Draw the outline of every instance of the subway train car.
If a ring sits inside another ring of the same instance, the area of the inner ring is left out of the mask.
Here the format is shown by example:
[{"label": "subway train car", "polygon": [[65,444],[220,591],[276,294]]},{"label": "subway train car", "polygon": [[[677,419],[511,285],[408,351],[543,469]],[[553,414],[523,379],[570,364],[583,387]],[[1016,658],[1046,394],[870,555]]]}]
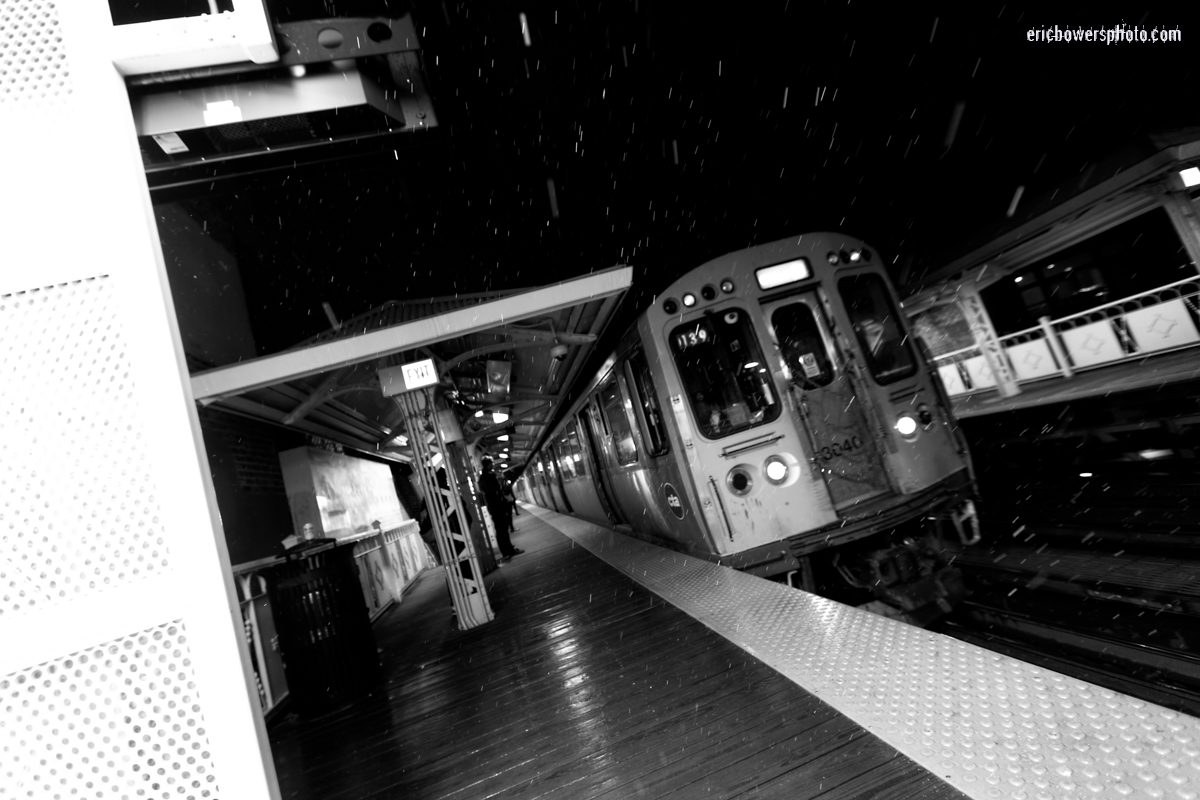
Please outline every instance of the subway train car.
[{"label": "subway train car", "polygon": [[959,572],[941,557],[938,542],[949,536],[970,544],[978,539],[972,466],[946,397],[907,328],[881,258],[856,239],[837,233],[810,233],[721,256],[693,270],[672,284],[639,318],[525,468],[517,486],[525,501],[602,524],[648,541],[922,625],[941,615],[966,593]]}]

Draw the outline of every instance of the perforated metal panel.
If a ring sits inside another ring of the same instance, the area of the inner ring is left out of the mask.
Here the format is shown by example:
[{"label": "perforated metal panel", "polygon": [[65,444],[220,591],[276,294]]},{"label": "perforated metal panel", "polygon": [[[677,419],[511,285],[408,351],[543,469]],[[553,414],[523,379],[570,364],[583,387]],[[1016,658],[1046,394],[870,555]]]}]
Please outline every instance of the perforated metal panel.
[{"label": "perforated metal panel", "polygon": [[165,570],[169,564],[150,467],[143,444],[142,411],[134,395],[134,380],[126,357],[110,279],[101,278],[0,296],[0,371],[7,383],[0,395],[0,582],[0,619],[63,601],[85,597]]},{"label": "perforated metal panel", "polygon": [[619,535],[594,525],[539,509],[530,510],[619,570],[755,656],[972,798],[1031,800],[1140,797],[1194,800],[1200,795],[1200,720],[937,634]]},{"label": "perforated metal panel", "polygon": [[0,798],[32,797],[47,800],[81,796],[100,799],[165,798],[195,800],[219,796],[206,731],[199,703],[184,625],[177,621],[92,647],[0,678]]},{"label": "perforated metal panel", "polygon": [[0,107],[43,106],[66,103],[73,90],[56,4],[47,0],[4,0],[0,5]]},{"label": "perforated metal panel", "polygon": [[[0,178],[0,344],[0,799],[217,798],[243,800],[279,800],[265,727],[255,696],[250,658],[230,608],[237,608],[219,518],[181,355],[182,350],[124,81],[113,66],[109,8],[103,0],[0,0],[0,150],[6,160]],[[204,41],[175,43],[202,50]],[[76,176],[65,189],[58,175]],[[151,30],[140,44],[155,46]]]}]

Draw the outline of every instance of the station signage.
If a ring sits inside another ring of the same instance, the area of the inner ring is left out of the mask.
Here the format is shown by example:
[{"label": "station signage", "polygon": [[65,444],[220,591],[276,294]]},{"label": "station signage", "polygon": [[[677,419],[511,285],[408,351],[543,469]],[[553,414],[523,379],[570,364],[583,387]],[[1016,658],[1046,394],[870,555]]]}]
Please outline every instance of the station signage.
[{"label": "station signage", "polygon": [[417,362],[381,369],[378,373],[384,396],[391,396],[438,384],[439,378],[436,367],[432,359],[426,359]]}]

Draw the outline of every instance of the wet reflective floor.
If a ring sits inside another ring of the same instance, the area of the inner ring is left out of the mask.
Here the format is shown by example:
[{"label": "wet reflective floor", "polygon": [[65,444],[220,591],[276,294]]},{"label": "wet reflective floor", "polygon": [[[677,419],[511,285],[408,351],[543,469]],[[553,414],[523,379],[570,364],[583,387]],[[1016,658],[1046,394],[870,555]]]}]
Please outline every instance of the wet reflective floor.
[{"label": "wet reflective floor", "polygon": [[961,798],[959,793],[735,645],[614,570],[544,522],[522,512],[512,541],[525,552],[486,577],[496,619],[469,632],[456,630],[441,569],[422,575],[401,603],[382,614],[374,628],[383,655],[384,677],[367,698],[314,721],[285,716],[269,728],[283,798],[309,800],[380,798],[568,798],[694,797]]}]

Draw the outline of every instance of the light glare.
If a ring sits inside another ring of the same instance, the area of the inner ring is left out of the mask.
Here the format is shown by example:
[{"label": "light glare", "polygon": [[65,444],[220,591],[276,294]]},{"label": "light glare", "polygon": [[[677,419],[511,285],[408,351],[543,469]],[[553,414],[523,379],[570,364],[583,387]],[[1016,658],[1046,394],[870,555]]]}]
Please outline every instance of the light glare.
[{"label": "light glare", "polygon": [[1185,187],[1189,188],[1193,186],[1200,185],[1200,167],[1191,167],[1180,171],[1180,176],[1184,183]]},{"label": "light glare", "polygon": [[788,470],[786,464],[781,461],[775,460],[767,462],[766,469],[766,473],[769,480],[777,482],[782,481],[786,476]]},{"label": "light glare", "polygon": [[761,289],[765,290],[800,281],[809,278],[812,273],[807,259],[801,258],[795,260],[758,269],[755,273],[756,279]]}]

